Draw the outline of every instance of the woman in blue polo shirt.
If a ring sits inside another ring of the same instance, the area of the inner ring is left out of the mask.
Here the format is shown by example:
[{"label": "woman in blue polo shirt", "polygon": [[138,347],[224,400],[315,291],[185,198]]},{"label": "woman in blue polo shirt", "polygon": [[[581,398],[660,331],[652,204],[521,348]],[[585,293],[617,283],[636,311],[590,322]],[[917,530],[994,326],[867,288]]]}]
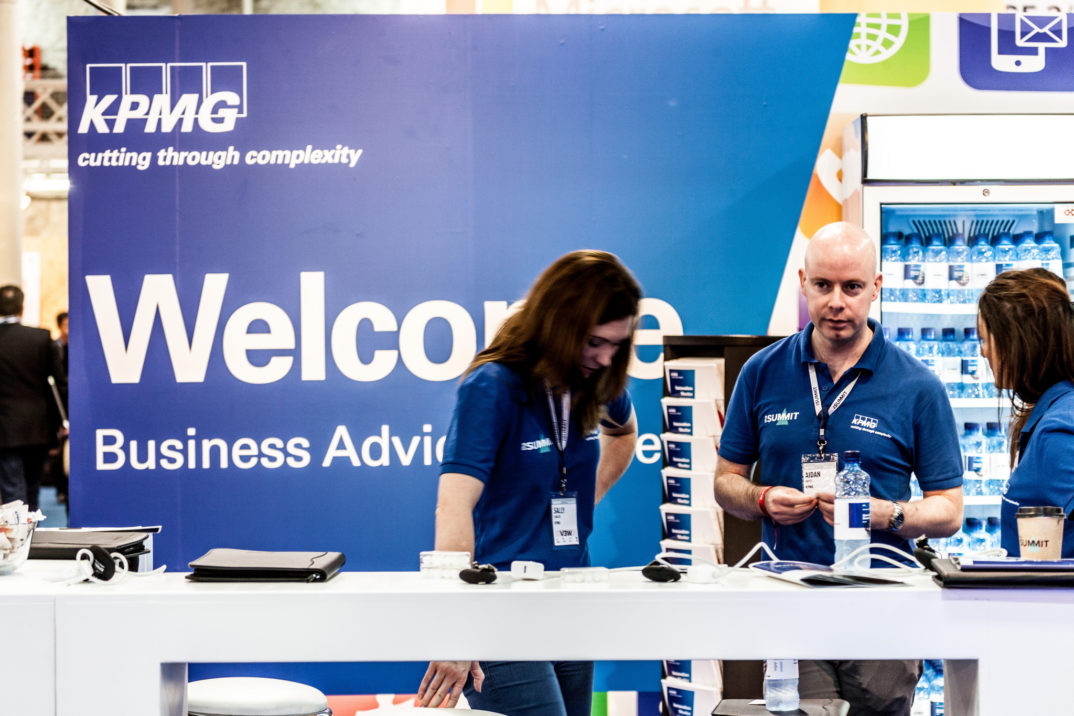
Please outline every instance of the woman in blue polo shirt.
[{"label": "woman in blue polo shirt", "polygon": [[[633,456],[637,428],[632,405],[625,388],[641,291],[634,278],[612,253],[588,250],[572,252],[558,259],[539,276],[520,309],[505,320],[489,347],[476,356],[460,386],[442,460],[436,516],[436,550],[469,551],[476,561],[507,570],[514,560],[537,561],[549,569],[590,565],[587,547],[595,505],[626,469]],[[515,716],[589,716],[593,676],[593,662],[432,662],[417,694],[422,706],[454,706],[463,690],[471,707]]]},{"label": "woman in blue polo shirt", "polygon": [[[1017,463],[1006,486],[1001,505],[1001,545],[1011,555],[1020,555],[1015,514],[1020,506],[1060,506],[1068,516],[1074,508],[1074,311],[1063,279],[1043,268],[1002,272],[984,290],[979,302],[978,327],[983,354],[989,361],[998,388],[1009,391],[1012,403],[1011,462]],[[1074,558],[1074,529],[1064,521],[1062,557]]]}]

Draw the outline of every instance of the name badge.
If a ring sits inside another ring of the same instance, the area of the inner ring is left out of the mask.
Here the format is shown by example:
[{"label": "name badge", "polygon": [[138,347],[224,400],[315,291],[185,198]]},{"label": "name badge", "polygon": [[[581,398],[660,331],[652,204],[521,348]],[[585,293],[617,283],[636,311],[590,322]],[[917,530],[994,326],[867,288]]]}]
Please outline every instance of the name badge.
[{"label": "name badge", "polygon": [[808,495],[813,495],[819,492],[830,492],[834,493],[838,454],[833,453],[824,455],[814,454],[803,454],[801,459],[802,479],[802,491]]},{"label": "name badge", "polygon": [[552,519],[553,545],[555,549],[566,549],[580,546],[577,516],[577,493],[570,492],[565,495],[558,493],[554,493],[551,499],[551,513]]}]

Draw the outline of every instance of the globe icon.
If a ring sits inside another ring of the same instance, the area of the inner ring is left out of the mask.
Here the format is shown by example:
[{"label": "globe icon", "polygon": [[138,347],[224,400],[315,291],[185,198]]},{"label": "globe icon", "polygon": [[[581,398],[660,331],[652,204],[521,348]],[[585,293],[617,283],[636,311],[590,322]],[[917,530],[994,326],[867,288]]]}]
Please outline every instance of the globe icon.
[{"label": "globe icon", "polygon": [[905,42],[909,29],[908,13],[863,13],[858,16],[849,45],[846,59],[851,62],[862,64],[875,64],[886,60],[895,55]]}]

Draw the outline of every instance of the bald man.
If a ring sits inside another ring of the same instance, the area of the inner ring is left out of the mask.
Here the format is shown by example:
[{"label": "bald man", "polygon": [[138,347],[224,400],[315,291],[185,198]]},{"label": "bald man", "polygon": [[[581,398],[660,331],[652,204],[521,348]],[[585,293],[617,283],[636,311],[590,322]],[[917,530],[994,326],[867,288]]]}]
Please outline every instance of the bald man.
[{"label": "bald man", "polygon": [[[834,478],[838,455],[847,449],[860,451],[863,469],[871,475],[871,540],[912,552],[911,540],[919,536],[944,537],[955,533],[962,524],[962,463],[954,417],[942,383],[925,365],[885,339],[879,324],[868,317],[871,304],[880,294],[882,275],[878,272],[875,242],[856,226],[839,222],[822,227],[810,241],[799,277],[811,321],[805,329],[758,352],[743,367],[730,400],[720,447],[715,487],[716,499],[725,510],[743,519],[763,519],[762,537],[781,559],[833,563]],[[921,662],[803,662],[799,663],[801,698],[841,697],[851,703],[851,714],[909,714]],[[910,502],[910,473],[916,474],[925,498]],[[764,486],[750,482],[751,467],[757,460],[763,464]],[[899,624],[882,624],[876,638]]]}]

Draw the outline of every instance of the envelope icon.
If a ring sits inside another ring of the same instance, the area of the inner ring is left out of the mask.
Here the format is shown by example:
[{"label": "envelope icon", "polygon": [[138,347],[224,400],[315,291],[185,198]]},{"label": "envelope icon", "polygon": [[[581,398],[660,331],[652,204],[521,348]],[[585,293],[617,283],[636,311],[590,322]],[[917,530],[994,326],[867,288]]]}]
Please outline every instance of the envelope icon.
[{"label": "envelope icon", "polygon": [[1066,15],[1062,13],[1038,14],[1030,14],[1016,13],[1016,21],[1015,44],[1020,47],[1050,47],[1059,48],[1066,47],[1068,41]]}]

